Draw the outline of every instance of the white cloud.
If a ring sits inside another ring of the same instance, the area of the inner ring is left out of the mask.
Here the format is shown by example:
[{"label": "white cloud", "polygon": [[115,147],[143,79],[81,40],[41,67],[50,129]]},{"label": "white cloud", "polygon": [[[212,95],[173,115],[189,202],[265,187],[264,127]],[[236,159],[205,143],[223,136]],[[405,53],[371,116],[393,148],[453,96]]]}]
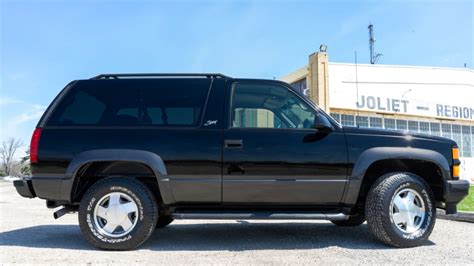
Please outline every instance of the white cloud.
[{"label": "white cloud", "polygon": [[[45,105],[32,104],[25,102],[21,102],[22,103],[11,106],[2,105],[1,108],[0,120],[1,124],[0,133],[0,142],[4,141],[11,137],[22,140],[23,145],[18,150],[14,158],[19,160],[24,155],[29,143],[30,138],[36,123],[42,115],[45,109]],[[7,102],[3,100],[6,98],[2,98],[2,103],[7,103],[20,102],[10,98]]]},{"label": "white cloud", "polygon": [[0,106],[2,106],[12,104],[22,103],[24,101],[16,99],[15,98],[7,97],[0,97]]},{"label": "white cloud", "polygon": [[18,139],[22,140],[24,143],[28,143],[29,140],[36,124],[36,123],[42,115],[45,109],[45,105],[32,104],[24,102],[21,104],[17,104],[13,106],[2,106],[0,109],[0,126],[1,124],[0,133],[0,142],[12,137]]},{"label": "white cloud", "polygon": [[30,121],[39,119],[42,115],[44,112],[46,107],[42,105],[40,105],[34,104],[36,105],[33,105],[31,110],[29,110],[26,112],[22,113],[14,118],[13,123],[17,125],[20,124]]}]

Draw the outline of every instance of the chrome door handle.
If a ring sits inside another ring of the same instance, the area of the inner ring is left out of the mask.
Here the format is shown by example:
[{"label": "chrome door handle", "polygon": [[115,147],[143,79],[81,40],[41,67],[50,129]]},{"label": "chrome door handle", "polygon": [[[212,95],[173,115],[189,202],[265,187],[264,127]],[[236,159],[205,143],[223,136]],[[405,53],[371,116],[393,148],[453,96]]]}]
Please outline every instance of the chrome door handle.
[{"label": "chrome door handle", "polygon": [[243,144],[243,143],[242,139],[237,139],[239,140],[233,139],[229,139],[224,141],[224,147],[227,148],[242,148]]}]

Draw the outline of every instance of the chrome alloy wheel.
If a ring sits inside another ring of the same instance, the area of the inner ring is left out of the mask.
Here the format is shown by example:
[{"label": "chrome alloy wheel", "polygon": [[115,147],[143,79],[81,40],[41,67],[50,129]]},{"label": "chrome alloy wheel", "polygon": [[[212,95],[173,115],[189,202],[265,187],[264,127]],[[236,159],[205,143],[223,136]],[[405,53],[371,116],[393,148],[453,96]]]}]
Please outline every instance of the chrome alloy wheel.
[{"label": "chrome alloy wheel", "polygon": [[399,191],[394,196],[391,201],[390,210],[390,218],[393,224],[401,231],[408,234],[413,233],[420,229],[422,225],[426,215],[426,211],[424,202],[420,194],[416,191],[410,188],[406,188]]},{"label": "chrome alloy wheel", "polygon": [[96,205],[93,214],[94,225],[101,234],[111,237],[121,237],[132,231],[136,225],[138,220],[138,208],[136,202],[129,196],[120,192],[112,192],[101,198]]}]

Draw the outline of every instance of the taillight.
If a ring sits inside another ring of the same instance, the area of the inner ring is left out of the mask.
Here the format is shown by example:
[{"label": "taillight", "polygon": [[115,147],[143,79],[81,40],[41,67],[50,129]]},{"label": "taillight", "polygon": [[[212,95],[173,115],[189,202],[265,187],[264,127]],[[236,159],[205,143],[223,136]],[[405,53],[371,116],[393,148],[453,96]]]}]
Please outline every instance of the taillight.
[{"label": "taillight", "polygon": [[33,133],[31,140],[30,147],[30,163],[37,163],[38,161],[38,151],[40,138],[42,130],[41,128],[36,128]]}]

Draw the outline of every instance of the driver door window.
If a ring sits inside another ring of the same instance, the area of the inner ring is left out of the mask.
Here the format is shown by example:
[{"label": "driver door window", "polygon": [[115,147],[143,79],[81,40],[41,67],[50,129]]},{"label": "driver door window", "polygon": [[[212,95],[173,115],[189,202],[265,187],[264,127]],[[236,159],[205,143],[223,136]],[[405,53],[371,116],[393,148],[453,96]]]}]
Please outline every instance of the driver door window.
[{"label": "driver door window", "polygon": [[315,117],[315,111],[310,108],[306,103],[286,88],[277,85],[251,84],[240,83],[235,85],[233,92],[232,115],[232,127],[237,128],[312,128]]}]

